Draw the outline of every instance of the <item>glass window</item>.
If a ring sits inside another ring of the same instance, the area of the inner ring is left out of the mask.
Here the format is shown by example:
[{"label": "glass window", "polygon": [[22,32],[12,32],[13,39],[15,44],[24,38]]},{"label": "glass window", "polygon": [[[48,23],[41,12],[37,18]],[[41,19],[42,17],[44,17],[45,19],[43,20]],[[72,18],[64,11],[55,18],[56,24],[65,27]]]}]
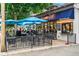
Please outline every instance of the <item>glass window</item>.
[{"label": "glass window", "polygon": [[73,24],[71,23],[65,23],[63,24],[62,25],[62,33],[72,32],[73,30]]}]

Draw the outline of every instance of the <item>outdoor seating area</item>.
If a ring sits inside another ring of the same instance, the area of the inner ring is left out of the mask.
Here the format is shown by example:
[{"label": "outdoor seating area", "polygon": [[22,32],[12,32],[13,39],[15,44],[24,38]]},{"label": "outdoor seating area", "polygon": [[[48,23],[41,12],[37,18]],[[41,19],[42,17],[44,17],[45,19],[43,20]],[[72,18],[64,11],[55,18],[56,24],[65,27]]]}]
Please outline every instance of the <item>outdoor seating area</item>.
[{"label": "outdoor seating area", "polygon": [[73,27],[75,26],[73,26],[74,22],[74,8],[69,6],[72,6],[72,4],[68,5],[69,7],[69,9],[66,5],[66,7],[62,7],[55,10],[56,9],[48,11],[44,13],[39,14],[34,16],[25,17],[21,19],[22,18],[18,19],[20,18],[16,19],[6,19],[4,22],[4,25],[3,22],[3,21],[0,20],[0,24],[3,24],[4,26],[5,23],[5,28],[2,29],[5,29],[5,33],[4,34],[5,38],[4,39],[6,40],[2,41],[6,44],[4,44],[6,49],[8,50],[6,51],[10,51],[18,49],[25,49],[23,48],[31,49],[36,47],[51,46],[61,46],[71,44],[76,44],[77,40],[76,42],[76,33],[72,31],[74,31]]},{"label": "outdoor seating area", "polygon": [[48,45],[46,46],[52,45],[52,39],[50,39],[50,38],[43,35],[37,34],[39,35],[32,34],[31,35],[21,36],[19,36],[11,38],[12,37],[8,38],[10,37],[7,38],[8,44],[8,49],[12,49],[23,48],[32,48],[41,46],[45,46]]},{"label": "outdoor seating area", "polygon": [[[10,29],[6,28],[6,41],[7,49],[8,51],[13,50],[27,48],[41,47],[44,46],[63,46],[64,45],[73,43],[76,44],[76,38],[74,37],[77,37],[73,34],[69,34],[68,32],[66,39],[67,37],[67,40],[59,39],[57,37],[57,31],[56,28],[53,32],[53,29],[52,31],[50,25],[47,29],[45,23],[48,25],[47,23],[50,22],[48,20],[44,20],[36,17],[30,17],[28,18],[27,18],[19,20],[11,20],[13,19],[6,20],[5,24],[6,24],[7,27],[10,25],[13,25],[10,27],[13,27],[9,30],[11,31],[8,30]],[[38,28],[40,26],[44,28],[38,29]],[[14,27],[15,24],[17,28]],[[72,40],[73,38],[73,42]],[[41,25],[42,24],[44,25]]]},{"label": "outdoor seating area", "polygon": [[[6,24],[7,28],[11,23],[12,25],[16,24],[17,25],[17,29],[13,28],[12,30],[11,28],[12,34],[11,36],[11,31],[9,34],[9,31],[6,31],[6,41],[7,49],[8,51],[13,50],[25,48],[31,48],[45,46],[52,46],[53,44],[53,40],[57,40],[56,35],[56,33],[54,32],[46,31],[45,29],[41,31],[35,28],[35,30],[31,29],[31,28],[30,29],[26,31],[22,30],[24,28],[19,26],[31,25],[30,28],[32,26],[33,24],[33,28],[35,23],[38,25],[36,26],[35,26],[36,28],[39,24],[40,27],[41,25],[40,24],[48,21],[46,20],[38,21],[36,20],[29,20],[34,18],[35,19],[35,17],[32,18],[32,16],[28,21],[26,20],[14,21],[16,20],[6,20]],[[26,19],[28,19],[27,17]],[[24,23],[25,22],[27,23]]]},{"label": "outdoor seating area", "polygon": [[[54,39],[54,36],[52,36],[52,34],[49,33],[45,33],[45,31],[43,31],[41,32],[36,29],[34,30],[30,28],[29,30],[25,31],[24,30],[22,31],[22,28],[20,26],[25,26],[25,25],[32,25],[36,23],[36,24],[41,24],[41,22],[47,22],[47,20],[43,20],[41,21],[41,20],[38,21],[38,18],[36,18],[37,20],[30,20],[29,20],[34,18],[35,19],[35,17],[31,18],[27,21],[27,19],[26,20],[23,20],[21,21],[21,20],[20,21],[17,21],[16,22],[11,20],[9,20],[8,22],[6,21],[6,24],[8,24],[7,27],[9,24],[17,24],[17,29],[13,31],[14,32],[12,36],[8,35],[12,33],[8,33],[8,31],[6,31],[6,44],[7,44],[7,48],[9,50],[19,49],[19,48],[33,48],[33,47],[37,47],[37,46],[46,46],[46,45],[49,46],[49,45],[52,45],[52,39]],[[25,24],[24,22],[26,22]],[[16,31],[16,34],[15,34]],[[30,20],[30,21],[29,21]],[[19,27],[18,27],[19,26]]]}]

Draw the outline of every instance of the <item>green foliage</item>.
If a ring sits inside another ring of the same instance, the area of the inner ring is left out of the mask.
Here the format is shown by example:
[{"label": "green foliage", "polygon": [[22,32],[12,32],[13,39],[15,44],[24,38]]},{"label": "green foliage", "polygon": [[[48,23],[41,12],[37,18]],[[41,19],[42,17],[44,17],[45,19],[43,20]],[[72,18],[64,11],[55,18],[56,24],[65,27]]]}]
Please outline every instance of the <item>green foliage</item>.
[{"label": "green foliage", "polygon": [[28,17],[32,14],[37,14],[42,13],[44,9],[45,9],[51,5],[53,4],[49,3],[7,3],[6,6],[6,19],[21,19],[27,17]]}]

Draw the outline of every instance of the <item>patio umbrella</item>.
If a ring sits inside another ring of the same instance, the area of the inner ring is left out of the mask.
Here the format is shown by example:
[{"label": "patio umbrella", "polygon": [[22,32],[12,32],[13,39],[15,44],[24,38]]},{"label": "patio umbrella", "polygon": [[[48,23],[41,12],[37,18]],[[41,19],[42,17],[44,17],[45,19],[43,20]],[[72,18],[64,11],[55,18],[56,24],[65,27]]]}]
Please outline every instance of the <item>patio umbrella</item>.
[{"label": "patio umbrella", "polygon": [[30,25],[37,24],[41,24],[41,22],[19,22],[21,23],[17,23],[17,25]]},{"label": "patio umbrella", "polygon": [[[5,24],[9,25],[7,24],[17,24],[17,21],[16,20],[8,19],[10,20],[6,20],[5,23]],[[2,22],[0,19],[0,24]]]},{"label": "patio umbrella", "polygon": [[19,23],[16,24],[22,26],[27,25],[31,25],[35,23],[32,22],[21,22]]},{"label": "patio umbrella", "polygon": [[45,20],[35,17],[28,17],[30,18],[26,18],[22,19],[19,21],[17,22],[47,22],[49,20]]},{"label": "patio umbrella", "polygon": [[41,22],[35,22],[35,24],[41,24]]},{"label": "patio umbrella", "polygon": [[17,24],[17,21],[16,20],[8,19],[10,20],[6,20],[5,23],[8,24]]}]

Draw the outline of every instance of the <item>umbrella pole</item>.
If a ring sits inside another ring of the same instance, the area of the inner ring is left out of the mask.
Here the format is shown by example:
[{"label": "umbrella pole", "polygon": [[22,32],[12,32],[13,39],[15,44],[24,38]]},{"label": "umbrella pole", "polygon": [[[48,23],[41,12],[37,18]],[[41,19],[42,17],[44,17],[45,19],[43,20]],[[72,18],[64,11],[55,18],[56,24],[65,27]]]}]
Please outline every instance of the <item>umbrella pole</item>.
[{"label": "umbrella pole", "polygon": [[17,25],[15,24],[14,26],[15,30],[14,35],[16,35]]},{"label": "umbrella pole", "polygon": [[35,26],[36,30],[37,32],[37,30],[36,26],[37,28],[37,25],[35,25],[36,27]]}]

